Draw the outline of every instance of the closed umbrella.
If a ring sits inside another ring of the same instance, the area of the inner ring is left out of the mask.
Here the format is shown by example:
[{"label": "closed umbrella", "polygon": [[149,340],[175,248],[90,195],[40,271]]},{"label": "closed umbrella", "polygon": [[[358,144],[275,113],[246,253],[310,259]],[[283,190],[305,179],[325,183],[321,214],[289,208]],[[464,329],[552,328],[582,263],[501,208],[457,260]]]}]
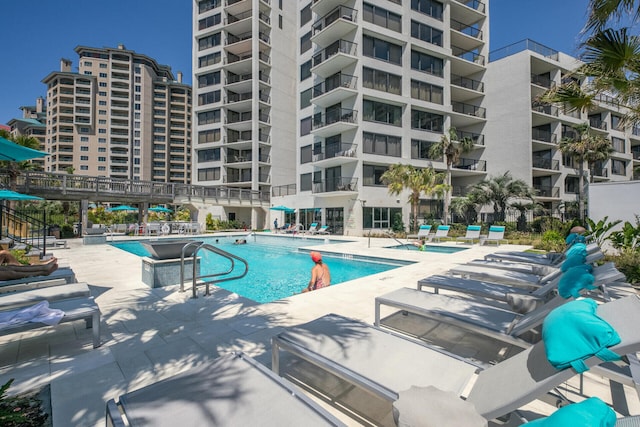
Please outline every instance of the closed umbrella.
[{"label": "closed umbrella", "polygon": [[22,146],[0,136],[0,160],[7,161],[12,161],[16,162],[45,157],[48,153]]}]

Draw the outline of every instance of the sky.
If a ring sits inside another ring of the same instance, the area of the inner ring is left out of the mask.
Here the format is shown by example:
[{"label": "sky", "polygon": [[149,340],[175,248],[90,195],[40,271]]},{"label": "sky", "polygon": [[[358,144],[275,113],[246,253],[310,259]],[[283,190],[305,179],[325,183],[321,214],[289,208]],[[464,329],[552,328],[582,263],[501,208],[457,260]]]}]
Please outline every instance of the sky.
[{"label": "sky", "polygon": [[[4,124],[13,118],[21,118],[20,106],[34,106],[38,96],[46,97],[46,88],[41,80],[52,72],[60,70],[60,58],[72,59],[72,69],[77,71],[78,57],[74,49],[78,45],[93,47],[116,47],[122,43],[128,49],[155,59],[159,64],[170,66],[175,76],[179,70],[183,72],[183,82],[191,84],[191,62],[192,0],[110,0],[106,1],[84,0],[4,0],[2,4],[0,48],[3,58],[0,68],[0,123]],[[578,37],[586,19],[587,0],[490,0],[490,50],[494,50],[527,38],[568,54],[577,55]]]}]

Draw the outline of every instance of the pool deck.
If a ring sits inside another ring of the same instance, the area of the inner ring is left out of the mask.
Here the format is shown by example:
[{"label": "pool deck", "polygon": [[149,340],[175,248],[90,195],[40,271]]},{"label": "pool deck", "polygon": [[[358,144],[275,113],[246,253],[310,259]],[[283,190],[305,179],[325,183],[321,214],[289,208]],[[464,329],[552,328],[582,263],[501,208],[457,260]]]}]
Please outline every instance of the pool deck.
[{"label": "pool deck", "polygon": [[[462,245],[471,249],[451,254],[410,251],[383,248],[397,243],[390,239],[347,237],[348,243],[324,245],[318,248],[323,252],[338,252],[361,256],[391,258],[416,261],[414,264],[306,294],[301,294],[271,303],[259,304],[215,287],[211,296],[191,299],[191,292],[180,293],[177,286],[151,289],[141,282],[141,258],[108,245],[83,245],[81,239],[69,239],[69,249],[51,249],[61,264],[73,267],[79,281],[88,282],[102,313],[102,346],[93,350],[90,330],[86,330],[82,321],[0,337],[0,386],[10,378],[15,378],[10,394],[37,389],[50,383],[54,427],[87,426],[104,426],[105,401],[183,371],[231,351],[242,350],[270,368],[271,362],[270,338],[287,327],[303,323],[328,313],[335,313],[372,323],[374,318],[374,297],[402,287],[415,287],[418,280],[433,274],[442,274],[455,264],[467,262],[498,250],[522,250],[528,247],[511,245],[492,246]],[[629,414],[640,414],[640,405],[634,390],[625,390]],[[613,399],[602,381],[594,381],[593,389],[603,393],[609,402]],[[541,402],[530,405],[529,410],[543,414],[550,410]],[[362,425],[353,419],[343,418],[350,425]],[[309,237],[309,248],[316,242]]]}]

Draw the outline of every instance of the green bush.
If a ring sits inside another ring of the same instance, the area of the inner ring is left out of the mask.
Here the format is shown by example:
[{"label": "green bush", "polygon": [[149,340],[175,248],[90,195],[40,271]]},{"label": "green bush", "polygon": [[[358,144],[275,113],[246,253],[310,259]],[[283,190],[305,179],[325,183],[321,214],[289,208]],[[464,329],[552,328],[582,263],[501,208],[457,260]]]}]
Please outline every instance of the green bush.
[{"label": "green bush", "polygon": [[392,226],[392,230],[397,233],[406,231],[405,230],[405,226],[403,221],[402,220],[402,214],[401,212],[397,212],[394,216]]},{"label": "green bush", "polygon": [[70,238],[75,237],[73,227],[71,224],[63,224],[61,227],[61,238]]},{"label": "green bush", "polygon": [[540,217],[531,222],[531,231],[539,233],[544,233],[551,230],[553,231],[557,231],[563,234],[565,229],[565,225],[559,218],[544,216],[546,217]]},{"label": "green bush", "polygon": [[620,251],[618,255],[612,256],[607,256],[605,260],[614,262],[618,270],[625,274],[627,282],[634,284],[640,284],[640,251],[626,248]]},{"label": "green bush", "polygon": [[566,245],[563,235],[560,231],[552,230],[548,230],[543,233],[541,241],[539,245],[535,246],[536,249],[541,249],[547,251],[551,251],[560,252],[564,250]]}]

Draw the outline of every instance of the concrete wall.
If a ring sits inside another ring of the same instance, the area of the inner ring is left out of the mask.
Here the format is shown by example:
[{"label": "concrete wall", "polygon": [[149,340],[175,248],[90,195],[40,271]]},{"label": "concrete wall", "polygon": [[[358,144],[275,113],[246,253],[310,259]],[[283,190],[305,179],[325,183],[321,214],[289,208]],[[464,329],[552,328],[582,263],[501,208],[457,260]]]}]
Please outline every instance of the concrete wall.
[{"label": "concrete wall", "polygon": [[[619,220],[628,221],[635,225],[636,219],[635,215],[640,215],[640,181],[627,181],[623,182],[594,183],[589,185],[588,213],[589,218],[597,222],[607,216],[609,221]],[[621,224],[615,228],[617,229],[621,228]]]}]

